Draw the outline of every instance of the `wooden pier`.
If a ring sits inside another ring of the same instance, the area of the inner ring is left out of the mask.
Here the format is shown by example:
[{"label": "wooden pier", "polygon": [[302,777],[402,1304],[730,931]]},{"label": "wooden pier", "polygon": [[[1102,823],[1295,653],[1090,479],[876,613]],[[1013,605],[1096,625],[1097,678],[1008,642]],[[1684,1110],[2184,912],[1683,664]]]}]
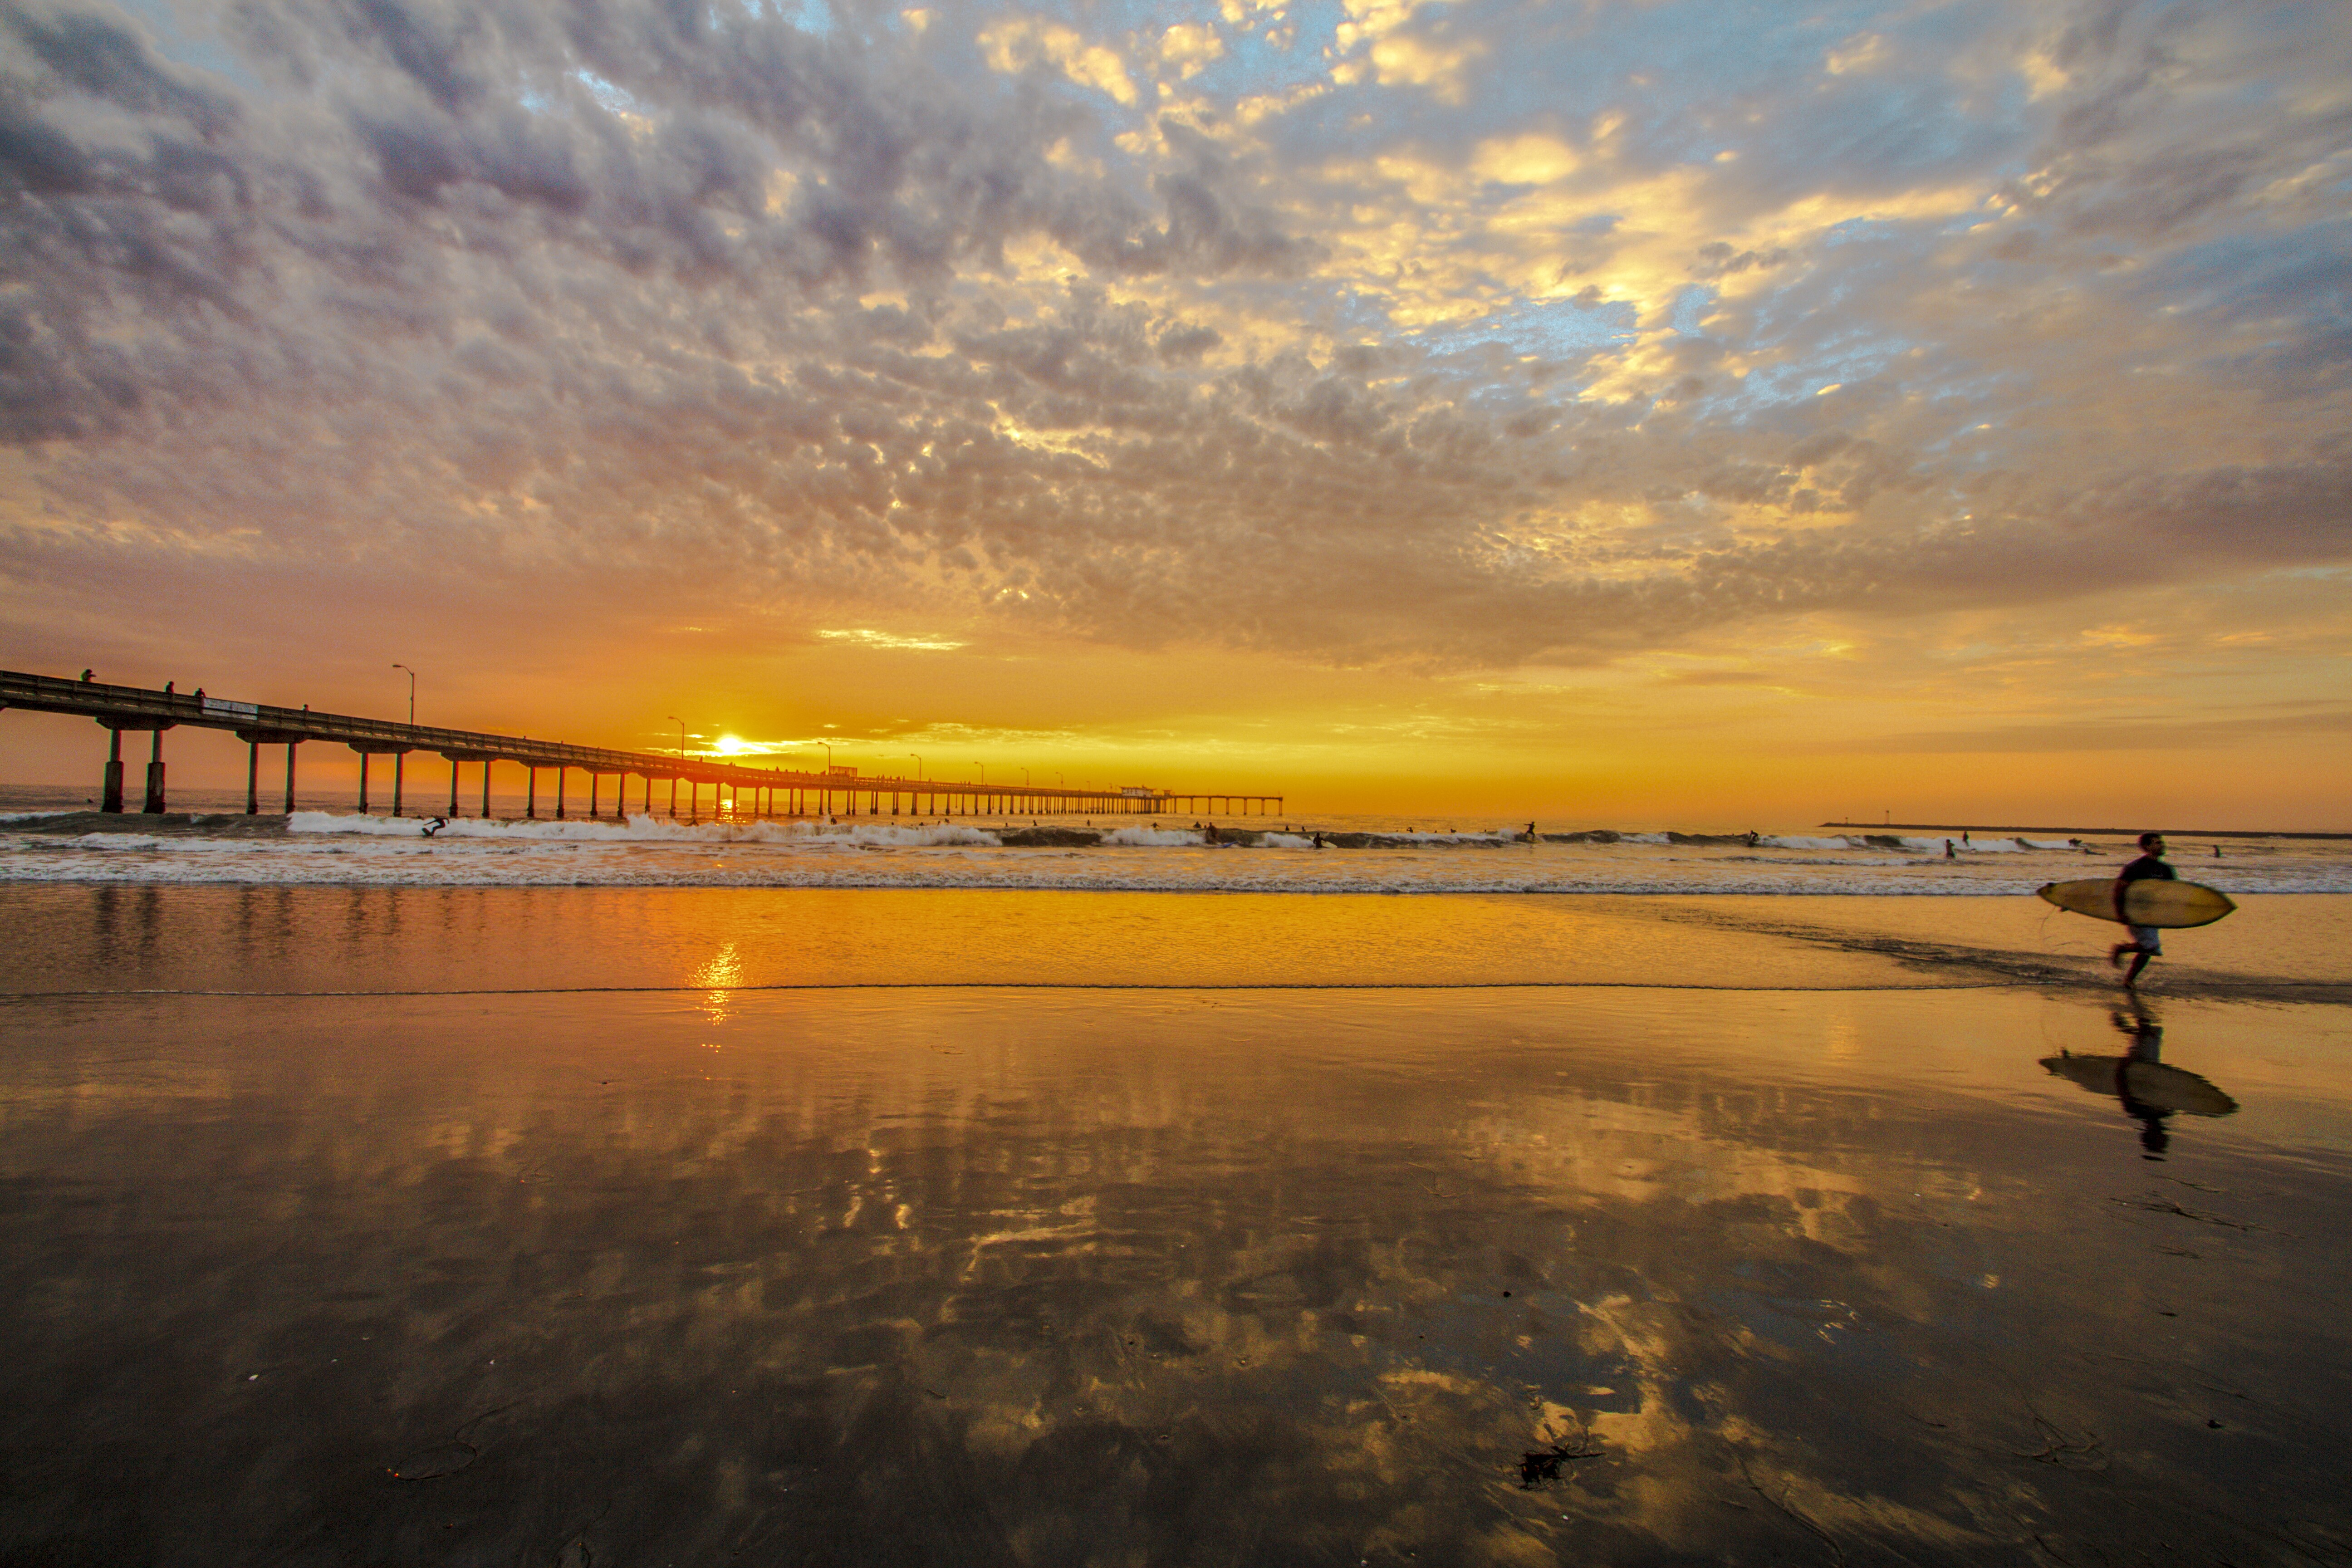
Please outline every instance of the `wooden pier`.
[{"label": "wooden pier", "polygon": [[[369,813],[369,767],[373,758],[390,757],[393,767],[391,813],[461,816],[462,768],[480,767],[480,816],[490,816],[492,767],[503,763],[525,768],[525,816],[539,816],[539,774],[555,771],[552,818],[566,816],[570,771],[588,774],[588,816],[596,817],[604,783],[612,780],[614,815],[623,814],[631,778],[643,781],[642,814],[654,815],[656,783],[667,783],[667,815],[680,817],[679,786],[687,788],[686,820],[700,820],[702,788],[712,789],[712,814],[731,816],[935,816],[1112,815],[1154,816],[1204,807],[1243,816],[1279,814],[1284,796],[1216,791],[1171,792],[1137,784],[1107,789],[961,783],[861,774],[851,766],[802,771],[672,754],[623,751],[272,706],[211,697],[0,670],[0,707],[89,717],[110,732],[100,810],[124,811],[122,735],[151,735],[142,812],[166,811],[163,731],[185,727],[228,731],[248,744],[247,813],[260,811],[260,751],[263,746],[285,747],[283,811],[297,809],[297,751],[313,742],[346,745],[360,757],[359,811]],[[448,763],[448,803],[406,812],[405,758],[423,751]]]}]

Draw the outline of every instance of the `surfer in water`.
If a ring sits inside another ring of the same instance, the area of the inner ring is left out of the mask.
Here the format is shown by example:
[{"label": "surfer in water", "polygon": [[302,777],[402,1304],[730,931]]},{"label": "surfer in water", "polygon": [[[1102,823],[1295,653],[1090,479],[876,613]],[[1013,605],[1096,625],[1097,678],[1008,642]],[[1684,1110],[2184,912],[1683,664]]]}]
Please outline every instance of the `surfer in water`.
[{"label": "surfer in water", "polygon": [[2132,925],[2126,919],[2126,899],[2130,884],[2139,879],[2178,879],[2175,870],[2165,862],[2166,844],[2160,834],[2142,833],[2137,841],[2143,854],[2125,867],[2116,878],[2113,894],[2116,920],[2126,924],[2134,940],[2112,947],[2109,957],[2111,967],[2120,965],[2126,952],[2135,955],[2122,983],[2131,989],[2150,958],[2161,955],[2160,931],[2158,927]]}]

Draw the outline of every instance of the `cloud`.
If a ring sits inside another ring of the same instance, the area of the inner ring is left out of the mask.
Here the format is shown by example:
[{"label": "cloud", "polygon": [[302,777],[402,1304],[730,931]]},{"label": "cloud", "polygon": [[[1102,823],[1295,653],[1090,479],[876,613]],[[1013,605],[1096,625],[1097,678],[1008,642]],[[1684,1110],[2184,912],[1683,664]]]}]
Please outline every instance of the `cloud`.
[{"label": "cloud", "polygon": [[2162,717],[2137,719],[2102,717],[1989,726],[1980,729],[1909,731],[1811,748],[1819,751],[1912,753],[2072,753],[2075,752],[2201,751],[2289,740],[2337,740],[2352,734],[2352,707],[2315,707],[2303,711],[2201,719]]},{"label": "cloud", "polygon": [[921,651],[953,651],[970,645],[961,641],[931,637],[911,637],[865,628],[852,629],[819,629],[815,635],[820,639],[841,642],[857,647],[885,649]]},{"label": "cloud", "polygon": [[1727,50],[1675,3],[1609,18],[1542,6],[1355,7],[1339,22],[1202,7],[1137,34],[1089,33],[1045,13],[840,10],[819,30],[762,8],[641,3],[318,5],[250,0],[200,41],[237,59],[237,79],[163,55],[135,19],[101,4],[9,4],[0,108],[0,431],[13,505],[0,521],[0,573],[58,599],[133,574],[184,584],[232,558],[395,597],[455,574],[493,594],[560,593],[585,610],[759,614],[780,625],[999,625],[1134,647],[1213,645],[1338,663],[1589,664],[1799,612],[1886,616],[2027,604],[2344,560],[2352,503],[2343,178],[2351,171],[2342,29],[2249,14],[1996,6],[1828,24],[1789,13]]}]

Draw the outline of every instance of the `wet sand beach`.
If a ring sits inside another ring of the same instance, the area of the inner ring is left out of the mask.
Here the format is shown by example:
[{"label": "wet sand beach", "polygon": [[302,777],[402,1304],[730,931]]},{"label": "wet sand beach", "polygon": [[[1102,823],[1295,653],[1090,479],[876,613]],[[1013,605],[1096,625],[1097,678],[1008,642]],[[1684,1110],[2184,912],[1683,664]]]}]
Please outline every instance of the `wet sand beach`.
[{"label": "wet sand beach", "polygon": [[2336,1562],[2352,1551],[2340,1480],[2352,1348],[2341,1322],[2352,1111],[2343,896],[2277,897],[2177,941],[2134,1007],[2095,960],[2102,927],[2054,925],[2014,900],[1379,898],[962,891],[183,887],[1,884],[5,1210],[0,1210],[0,1562],[378,1563],[1438,1563]]}]

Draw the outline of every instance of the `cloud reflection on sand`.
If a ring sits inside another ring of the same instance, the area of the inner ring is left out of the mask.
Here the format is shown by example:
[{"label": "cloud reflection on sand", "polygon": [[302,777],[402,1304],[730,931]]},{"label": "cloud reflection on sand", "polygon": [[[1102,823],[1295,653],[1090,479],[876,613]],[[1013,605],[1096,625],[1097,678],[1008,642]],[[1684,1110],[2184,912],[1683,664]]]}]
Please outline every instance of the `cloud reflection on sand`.
[{"label": "cloud reflection on sand", "polygon": [[[2044,1541],[2241,1542],[2233,1491],[2321,1426],[2298,1365],[2334,1367],[2318,1307],[2340,1284],[2340,1260],[2280,1237],[2314,1231],[2334,1193],[2233,1133],[2200,1139],[2200,1206],[2254,1223],[2240,1231],[2112,1201],[2143,1174],[2077,1092],[2036,1069],[2040,1041],[2097,1042],[2096,1013],[2015,994],[1753,996],[1729,1003],[1621,994],[1302,997],[991,993],[740,996],[720,1024],[703,999],[124,1000],[34,1018],[10,1086],[136,1079],[120,1042],[152,1039],[227,1078],[227,1099],[11,1097],[10,1169],[26,1198],[10,1245],[39,1288],[12,1298],[18,1409],[69,1412],[133,1470],[153,1450],[157,1526],[323,1551],[409,1538],[552,1553],[575,1535],[607,1554],[1054,1563],[1121,1554],[1197,1562],[1418,1554],[1418,1562],[1633,1562],[1843,1550],[1988,1559]],[[235,1485],[162,1463],[171,1427],[193,1420],[233,1435]],[[2312,1025],[2195,1009],[2218,1073],[2248,1039],[2291,1047]],[[383,1468],[465,1431],[480,1458],[424,1495],[386,1486]],[[1524,1453],[1587,1438],[1599,1454],[1523,1490]],[[114,1219],[61,1223],[93,1192]],[[137,1424],[107,1389],[152,1396]],[[2217,1447],[2209,1415],[2257,1440]]]}]

